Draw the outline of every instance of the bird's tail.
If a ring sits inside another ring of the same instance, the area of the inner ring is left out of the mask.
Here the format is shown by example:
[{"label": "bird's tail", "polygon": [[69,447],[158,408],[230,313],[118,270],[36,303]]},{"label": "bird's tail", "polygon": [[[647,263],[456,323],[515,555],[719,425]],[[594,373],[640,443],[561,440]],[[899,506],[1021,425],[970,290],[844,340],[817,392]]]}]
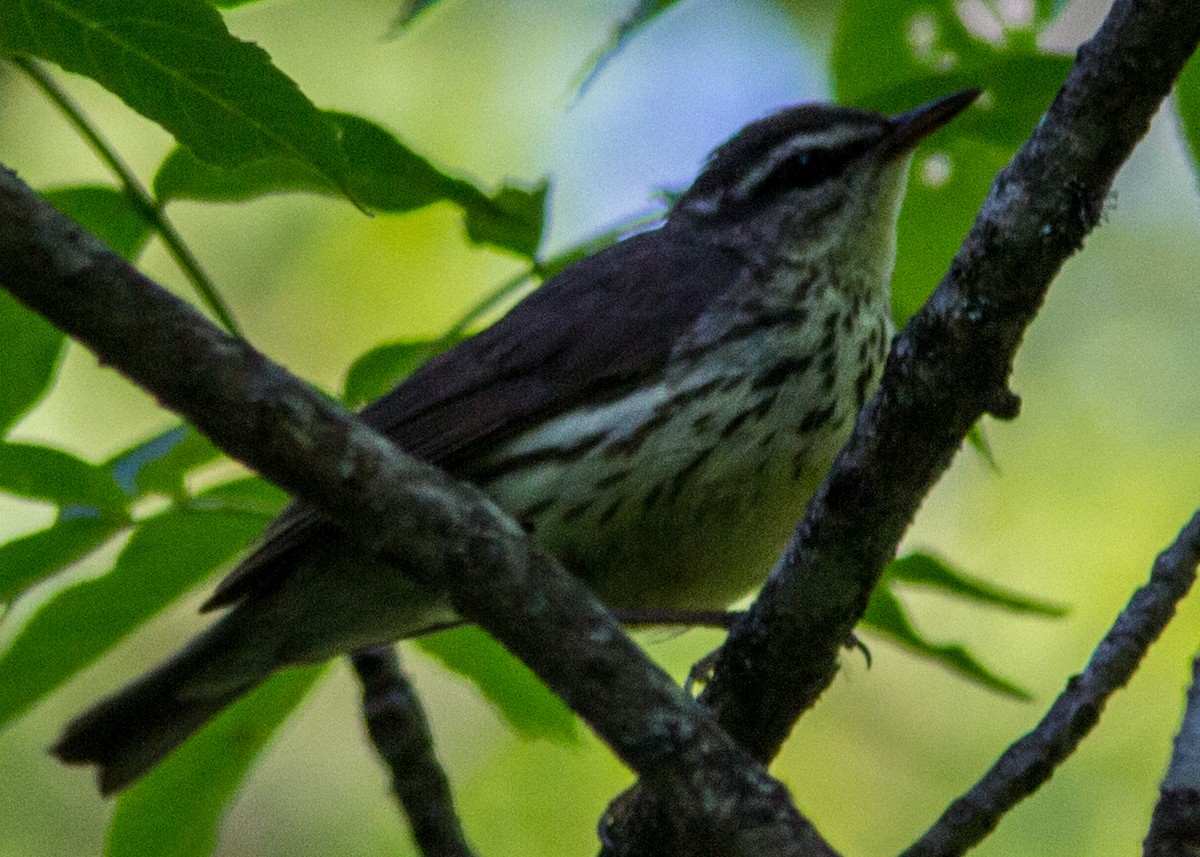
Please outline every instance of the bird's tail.
[{"label": "bird's tail", "polygon": [[70,722],[51,752],[66,764],[96,764],[99,790],[106,795],[120,791],[141,777],[218,713],[262,681],[275,665],[246,663],[247,647],[239,644],[238,626],[227,616],[158,667],[109,696]]}]

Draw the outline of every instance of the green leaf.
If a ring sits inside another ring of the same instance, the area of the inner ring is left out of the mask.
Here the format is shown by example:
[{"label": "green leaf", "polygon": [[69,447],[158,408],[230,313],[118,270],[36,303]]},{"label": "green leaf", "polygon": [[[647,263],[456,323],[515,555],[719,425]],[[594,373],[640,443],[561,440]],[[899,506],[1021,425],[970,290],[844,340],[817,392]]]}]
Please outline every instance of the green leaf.
[{"label": "green leaf", "polygon": [[22,536],[0,545],[0,603],[11,602],[25,589],[73,564],[104,544],[125,526],[125,522],[109,517],[61,517],[47,529]]},{"label": "green leaf", "polygon": [[861,624],[923,657],[933,660],[961,676],[999,693],[1022,700],[1033,698],[1028,691],[990,671],[963,646],[955,644],[935,644],[921,636],[909,620],[900,602],[886,586],[879,586],[875,590]]},{"label": "green leaf", "polygon": [[1021,613],[1058,618],[1067,612],[1065,607],[999,588],[955,569],[941,559],[929,554],[917,552],[895,560],[887,568],[879,586],[875,590],[863,620],[864,625],[921,656],[931,659],[963,677],[1003,694],[1029,700],[1029,693],[1014,683],[989,670],[964,647],[957,644],[938,644],[927,639],[916,629],[894,591],[895,583],[927,587],[981,604]]},{"label": "green leaf", "polygon": [[410,375],[427,360],[455,346],[467,337],[466,332],[480,319],[523,288],[535,277],[549,278],[570,264],[606,248],[633,229],[645,225],[655,218],[640,218],[604,232],[577,244],[515,276],[489,292],[452,325],[447,333],[435,339],[393,342],[378,346],[360,356],[349,368],[344,386],[343,400],[349,407],[357,407],[385,394]]},{"label": "green leaf", "polygon": [[1176,84],[1174,102],[1179,121],[1179,125],[1191,156],[1193,169],[1198,180],[1200,180],[1200,56],[1194,55],[1185,67]]},{"label": "green leaf", "polygon": [[435,5],[441,0],[401,0],[399,9],[392,23],[393,34],[411,25],[416,19]]},{"label": "green leaf", "polygon": [[[992,178],[1008,161],[1010,154],[991,145],[964,138],[939,141],[918,151],[914,161],[906,200],[898,226],[898,250],[892,285],[893,311],[898,324],[902,324],[923,305],[948,268],[988,191]],[[931,183],[925,176],[935,166],[949,170],[943,182]]]},{"label": "green leaf", "polygon": [[238,554],[258,534],[270,516],[230,508],[208,509],[171,509],[139,523],[110,572],[62,590],[38,607],[0,657],[0,724],[11,721],[109,650],[112,646]]},{"label": "green leaf", "polygon": [[[350,165],[346,180],[354,199],[366,208],[389,213],[404,213],[441,201],[451,201],[464,211],[469,238],[477,242],[488,243],[531,257],[540,242],[545,214],[545,182],[530,190],[506,186],[490,197],[471,183],[443,172],[376,123],[350,114],[331,112],[325,114],[337,129]],[[231,169],[219,168],[205,163],[181,147],[166,157],[154,180],[155,195],[164,202],[174,199],[218,201],[245,200],[272,193],[297,192],[332,194],[337,192],[329,180],[302,163],[281,158],[266,159]]]},{"label": "green leaf", "polygon": [[998,607],[1014,612],[1061,618],[1069,612],[1068,607],[999,588],[979,578],[973,577],[955,569],[943,560],[929,553],[915,552],[893,561],[885,571],[884,582],[889,586],[895,581],[934,588],[944,593],[964,598],[981,604]]},{"label": "green leaf", "polygon": [[345,187],[346,162],[331,123],[270,60],[264,49],[231,36],[219,14],[203,0],[27,0],[0,4],[0,52],[38,56],[93,79],[125,101],[133,109],[161,125],[205,161],[232,167],[265,157],[287,156],[308,163],[337,187]]},{"label": "green leaf", "polygon": [[[381,126],[357,116],[329,111],[325,115],[338,130],[350,164],[347,180],[359,201],[368,208],[393,213],[410,211],[444,199],[456,200],[477,197],[487,200],[483,194],[468,183],[443,173]],[[154,190],[158,200],[186,199],[216,201],[240,201],[272,193],[289,192],[338,193],[333,184],[307,164],[282,158],[265,159],[233,168],[224,168],[205,163],[185,148],[176,148],[163,162],[154,178]]]},{"label": "green leaf", "polygon": [[358,407],[386,393],[412,373],[430,358],[449,349],[466,337],[460,335],[427,340],[404,341],[389,343],[375,347],[357,358],[348,371],[344,386],[343,399],[348,407]]},{"label": "green leaf", "polygon": [[1047,25],[1063,13],[1071,0],[1035,0],[1035,7],[1038,23],[1042,25]]},{"label": "green leaf", "polygon": [[600,73],[605,65],[641,30],[675,4],[679,0],[636,0],[632,8],[612,29],[606,42],[591,56],[578,75],[578,88],[582,93]]},{"label": "green leaf", "polygon": [[[837,100],[894,114],[970,86],[987,87],[979,102],[920,147],[915,156],[913,176],[899,226],[897,268],[893,279],[895,316],[902,323],[924,302],[949,264],[998,170],[1005,165],[1042,116],[1072,64],[1069,57],[1037,53],[1033,28],[1010,28],[999,45],[983,41],[965,29],[951,0],[905,0],[885,5],[866,0],[846,0],[835,39],[832,65]],[[1034,26],[1044,25],[1047,15],[1035,14]]]},{"label": "green leaf", "polygon": [[134,497],[141,497],[149,493],[157,493],[177,499],[187,496],[184,480],[190,471],[218,459],[223,453],[189,424],[180,424],[160,434],[147,439],[113,457],[106,465],[126,492]]},{"label": "green leaf", "polygon": [[60,505],[82,505],[120,514],[127,510],[127,497],[106,468],[82,460],[60,450],[30,444],[0,443],[0,491],[31,499],[48,501]]},{"label": "green leaf", "polygon": [[0,289],[0,365],[0,431],[0,438],[46,394],[57,371],[66,340],[63,334],[38,315],[17,302],[7,291]]},{"label": "green leaf", "polygon": [[1028,137],[1058,91],[1072,64],[1069,57],[1016,51],[1000,52],[988,45],[971,49],[983,55],[971,54],[971,65],[943,73],[932,73],[906,79],[898,77],[880,88],[844,95],[844,101],[885,113],[899,113],[959,90],[975,86],[986,87],[978,102],[930,140],[934,141],[966,137],[990,143],[1011,155]]},{"label": "green leaf", "polygon": [[525,665],[479,628],[472,626],[463,626],[422,638],[416,644],[453,671],[471,680],[489,701],[493,703],[518,734],[528,738],[542,738],[566,744],[577,740],[577,721],[574,715]]},{"label": "green leaf", "polygon": [[220,484],[205,491],[201,497],[192,502],[194,506],[205,508],[230,508],[256,513],[270,518],[278,514],[289,499],[289,495],[285,491],[258,476],[249,476]]},{"label": "green leaf", "polygon": [[152,234],[150,226],[130,202],[128,197],[116,188],[97,185],[84,185],[40,191],[41,196],[59,211],[74,220],[110,247],[114,251],[131,262],[138,257]]},{"label": "green leaf", "polygon": [[980,455],[991,471],[995,473],[999,473],[999,465],[990,444],[982,423],[977,422],[968,432],[966,438],[968,444]]},{"label": "green leaf", "polygon": [[469,238],[476,243],[486,243],[510,250],[519,255],[533,260],[540,244],[544,228],[548,183],[544,180],[530,189],[506,185],[483,203],[464,206],[466,231]]},{"label": "green leaf", "polygon": [[120,795],[116,803],[105,846],[105,857],[202,857],[213,852],[221,821],[248,773],[287,717],[296,709],[325,670],[325,665],[283,670],[230,707],[168,757],[145,778]]}]

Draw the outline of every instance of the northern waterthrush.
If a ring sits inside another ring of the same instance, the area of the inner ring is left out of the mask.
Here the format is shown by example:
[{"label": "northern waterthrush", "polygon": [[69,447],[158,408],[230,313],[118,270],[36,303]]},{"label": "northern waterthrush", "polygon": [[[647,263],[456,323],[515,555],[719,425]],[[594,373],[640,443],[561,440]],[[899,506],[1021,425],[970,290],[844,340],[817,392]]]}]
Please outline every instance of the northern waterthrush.
[{"label": "northern waterthrush", "polygon": [[[798,105],[752,123],[716,150],[693,185],[680,196],[660,228],[633,237],[561,271],[490,328],[434,359],[362,413],[362,418],[408,451],[479,485],[615,608],[721,608],[762,581],[877,381],[892,331],[889,287],[895,252],[896,222],[915,145],[966,108],[979,93],[970,89],[895,117],[830,105]],[[278,668],[419,634],[456,619],[443,598],[403,577],[403,558],[390,562],[352,552],[334,526],[313,510],[294,505],[270,525],[260,546],[224,580],[206,606],[230,608],[223,617],[167,661],[72,721],[54,751],[64,762],[97,764],[102,792],[118,791],[142,775],[210,718]]]}]

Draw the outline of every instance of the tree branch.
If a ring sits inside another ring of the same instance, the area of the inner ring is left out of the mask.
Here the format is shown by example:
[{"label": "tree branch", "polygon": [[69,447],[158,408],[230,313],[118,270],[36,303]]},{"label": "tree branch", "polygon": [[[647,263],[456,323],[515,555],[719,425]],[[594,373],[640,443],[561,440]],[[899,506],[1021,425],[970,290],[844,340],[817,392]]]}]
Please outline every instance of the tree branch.
[{"label": "tree branch", "polygon": [[1192,664],[1192,682],[1188,691],[1185,711],[1179,732],[1175,739],[1173,752],[1144,845],[1144,857],[1173,857],[1185,854],[1200,854],[1200,654]]},{"label": "tree branch", "polygon": [[894,343],[878,393],[862,412],[854,433],[809,508],[781,563],[743,623],[735,627],[704,697],[729,732],[761,759],[771,759],[800,712],[810,706],[833,678],[838,653],[867,604],[869,595],[929,489],[946,469],[970,428],[986,412],[1015,415],[1015,400],[1006,385],[1015,353],[1059,269],[1097,223],[1117,170],[1128,157],[1200,39],[1200,10],[1173,0],[1117,0],[1097,35],[1079,50],[1077,62],[1037,130],[997,178],[968,236],[939,287]]},{"label": "tree branch", "polygon": [[[1117,0],[1097,34],[1079,50],[1075,65],[1036,131],[996,180],[968,236],[939,287],[894,342],[879,389],[861,413],[853,433],[801,521],[786,552],[744,620],[736,624],[717,661],[713,677],[701,699],[714,709],[723,728],[762,761],[772,758],[802,712],[811,706],[835,677],[838,653],[864,612],[871,592],[929,489],[948,466],[969,429],[985,412],[1011,419],[1020,403],[1006,387],[1016,349],[1059,269],[1097,223],[1116,172],[1141,137],[1200,39],[1200,14],[1194,4],[1168,0]],[[669,843],[651,837],[668,814],[644,801],[626,802],[620,829],[609,828],[610,854],[651,854],[669,850]]]},{"label": "tree branch", "polygon": [[524,530],[473,488],[410,456],[239,340],[220,331],[189,306],[153,283],[35,195],[8,168],[0,168],[0,281],[13,294],[189,420],[221,448],[336,521],[364,551],[405,557],[405,571],[424,585],[447,591],[458,614],[485,627],[558,693],[673,810],[673,823],[695,840],[728,855],[833,854],[791,804],[785,789],[715,725],[710,713],[680,690],[626,635],[586,587],[535,546]]},{"label": "tree branch", "polygon": [[[1109,696],[1128,683],[1150,645],[1157,639],[1175,613],[1176,606],[1193,585],[1200,556],[1200,512],[1196,513],[1168,549],[1158,556],[1148,582],[1136,592],[1094,652],[1084,672],[1073,677],[1035,729],[1010,746],[987,773],[968,792],[952,803],[939,819],[902,857],[954,857],[977,844],[995,827],[1005,813],[1043,784],[1097,723]],[[1192,759],[1193,786],[1200,782],[1200,755]],[[1196,711],[1194,730],[1200,733],[1200,710]],[[1192,696],[1200,709],[1200,692]],[[1199,790],[1193,792],[1193,800],[1200,796]]]},{"label": "tree branch", "polygon": [[379,754],[391,771],[393,790],[409,820],[414,840],[425,857],[474,857],[461,828],[446,775],[435,755],[430,729],[416,693],[404,675],[394,648],[385,646],[355,651],[351,660],[363,686],[363,709],[369,735]]}]

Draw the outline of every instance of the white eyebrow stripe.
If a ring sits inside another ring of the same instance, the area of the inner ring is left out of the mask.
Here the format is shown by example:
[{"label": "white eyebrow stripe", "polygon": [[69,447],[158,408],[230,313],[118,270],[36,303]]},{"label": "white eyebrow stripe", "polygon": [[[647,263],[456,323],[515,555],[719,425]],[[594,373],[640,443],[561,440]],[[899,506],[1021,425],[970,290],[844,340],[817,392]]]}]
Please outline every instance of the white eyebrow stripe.
[{"label": "white eyebrow stripe", "polygon": [[734,198],[746,200],[759,185],[783,163],[798,154],[807,150],[835,150],[855,141],[866,137],[863,128],[836,126],[817,132],[812,132],[786,139],[772,149],[767,157],[761,160],[759,166],[746,174],[734,189]]}]

